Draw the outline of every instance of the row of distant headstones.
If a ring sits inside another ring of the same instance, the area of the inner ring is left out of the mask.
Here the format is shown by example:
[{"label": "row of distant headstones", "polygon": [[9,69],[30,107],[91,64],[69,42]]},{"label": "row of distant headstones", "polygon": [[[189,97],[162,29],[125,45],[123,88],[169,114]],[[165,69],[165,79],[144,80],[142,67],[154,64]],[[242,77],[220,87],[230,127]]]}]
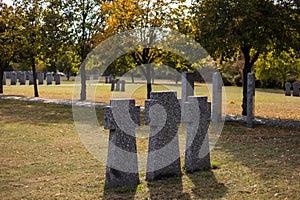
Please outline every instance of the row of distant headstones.
[{"label": "row of distant headstones", "polygon": [[[4,72],[3,79],[3,85],[6,85],[6,78],[9,78],[10,80],[10,85],[17,85],[17,83],[18,81],[20,85],[26,85],[26,81],[28,80],[29,81],[29,85],[33,85],[34,84],[33,79],[33,73],[31,72]],[[59,74],[55,74],[54,77],[52,73],[50,73],[38,72],[36,73],[37,77],[37,80],[39,85],[43,85],[44,83],[45,78],[46,80],[47,85],[52,85],[52,81],[55,81],[55,84],[58,85],[60,84],[60,79],[61,75]]]},{"label": "row of distant headstones", "polygon": [[291,86],[293,86],[293,96],[297,96],[298,98],[300,95],[299,96],[300,91],[299,93],[300,89],[300,83],[298,82],[294,82],[292,85],[290,82],[286,82],[285,85],[285,96],[291,96]]}]

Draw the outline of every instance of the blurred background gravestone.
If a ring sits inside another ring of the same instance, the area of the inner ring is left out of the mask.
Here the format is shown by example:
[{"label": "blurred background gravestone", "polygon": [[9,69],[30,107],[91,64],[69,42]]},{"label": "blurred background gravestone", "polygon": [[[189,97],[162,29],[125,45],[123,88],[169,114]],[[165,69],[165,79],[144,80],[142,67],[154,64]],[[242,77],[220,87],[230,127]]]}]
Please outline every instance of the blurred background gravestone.
[{"label": "blurred background gravestone", "polygon": [[285,85],[285,96],[291,96],[291,83],[290,82],[286,82]]},{"label": "blurred background gravestone", "polygon": [[293,85],[293,96],[299,97],[300,83],[298,82],[294,82]]},{"label": "blurred background gravestone", "polygon": [[16,85],[17,77],[17,73],[15,72],[11,72],[10,79],[11,77],[11,81],[10,85]]},{"label": "blurred background gravestone", "polygon": [[248,73],[247,78],[247,127],[249,128],[253,128],[254,113],[255,105],[255,98],[254,100],[255,92],[255,77],[254,73]]}]

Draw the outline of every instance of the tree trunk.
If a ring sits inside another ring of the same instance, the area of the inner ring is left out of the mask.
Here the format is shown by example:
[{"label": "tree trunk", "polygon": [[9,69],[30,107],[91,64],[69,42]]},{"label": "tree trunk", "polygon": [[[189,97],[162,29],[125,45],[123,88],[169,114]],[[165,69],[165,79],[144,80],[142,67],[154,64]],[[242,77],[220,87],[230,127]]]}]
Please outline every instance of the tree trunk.
[{"label": "tree trunk", "polygon": [[245,62],[243,72],[243,95],[242,110],[242,115],[247,115],[247,77],[248,73],[252,72],[251,71],[251,67],[250,67],[248,62],[247,64],[245,60]]},{"label": "tree trunk", "polygon": [[31,60],[32,68],[33,75],[34,91],[34,95],[35,97],[39,97],[38,90],[37,81],[36,70],[35,61],[35,57],[33,56],[31,56]]},{"label": "tree trunk", "polygon": [[131,76],[132,83],[134,83],[134,71],[133,73],[132,71]]},{"label": "tree trunk", "polygon": [[81,101],[85,101],[86,99],[86,79],[85,68],[84,64],[83,64],[80,69],[81,83],[81,88],[80,99]]},{"label": "tree trunk", "polygon": [[146,65],[146,72],[145,76],[147,81],[147,99],[150,99],[150,94],[152,90],[151,77],[151,67],[150,65]]},{"label": "tree trunk", "polygon": [[248,73],[250,73],[252,68],[254,64],[257,60],[259,56],[259,52],[257,50],[257,52],[253,57],[251,60],[250,56],[250,52],[251,48],[249,47],[242,47],[241,50],[244,56],[244,61],[245,61],[244,65],[243,74],[243,93],[242,110],[242,115],[247,115],[247,77]]},{"label": "tree trunk", "polygon": [[0,94],[3,94],[3,80],[4,72],[4,68],[0,67]]}]

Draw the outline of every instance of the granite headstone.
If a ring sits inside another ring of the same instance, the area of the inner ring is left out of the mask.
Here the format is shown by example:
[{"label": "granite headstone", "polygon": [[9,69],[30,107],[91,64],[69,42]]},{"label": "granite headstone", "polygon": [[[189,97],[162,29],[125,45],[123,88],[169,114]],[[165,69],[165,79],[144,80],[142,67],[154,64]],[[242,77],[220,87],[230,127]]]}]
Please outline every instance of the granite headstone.
[{"label": "granite headstone", "polygon": [[15,72],[11,72],[11,81],[10,85],[16,85],[17,79],[17,73]]},{"label": "granite headstone", "polygon": [[191,172],[210,169],[211,166],[210,161],[210,154],[208,136],[208,130],[211,112],[210,111],[211,104],[207,101],[207,97],[201,96],[189,96],[188,101],[183,104],[185,112],[183,115],[183,121],[186,122],[187,132],[186,146],[185,157],[185,168],[187,172]]},{"label": "granite headstone", "polygon": [[293,85],[293,96],[299,97],[300,83],[298,82],[294,82]]},{"label": "granite headstone", "polygon": [[146,118],[148,118],[150,127],[150,133],[148,149],[147,167],[146,178],[147,181],[152,181],[168,177],[176,177],[181,176],[180,158],[178,138],[177,124],[177,120],[176,116],[174,112],[177,99],[177,95],[176,92],[167,91],[169,92],[150,92],[150,101],[146,101],[150,110],[146,112],[150,115]]},{"label": "granite headstone", "polygon": [[140,107],[135,107],[135,99],[112,99],[110,102],[110,106],[105,107],[104,112],[104,125],[105,129],[109,129],[109,136],[108,153],[106,171],[106,179],[105,183],[107,187],[112,187],[135,186],[139,184],[138,164],[137,155],[137,148],[136,143],[135,130],[139,123]]},{"label": "granite headstone", "polygon": [[285,96],[291,96],[291,83],[290,82],[286,82],[285,85]]}]

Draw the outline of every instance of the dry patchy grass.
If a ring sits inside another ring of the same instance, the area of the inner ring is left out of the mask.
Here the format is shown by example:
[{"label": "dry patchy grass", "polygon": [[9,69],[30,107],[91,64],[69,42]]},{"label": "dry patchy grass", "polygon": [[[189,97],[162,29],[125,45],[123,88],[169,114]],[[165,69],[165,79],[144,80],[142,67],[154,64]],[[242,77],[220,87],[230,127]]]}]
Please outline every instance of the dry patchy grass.
[{"label": "dry patchy grass", "polygon": [[[90,155],[81,142],[74,127],[71,108],[66,106],[13,101],[0,100],[0,143],[1,147],[0,166],[0,199],[220,199],[297,199],[300,195],[300,129],[294,129],[260,126],[253,129],[247,129],[243,125],[234,123],[226,124],[222,134],[211,154],[211,158],[214,168],[210,171],[199,172],[192,174],[185,174],[180,178],[174,178],[148,183],[144,181],[145,173],[141,174],[141,184],[134,188],[125,188],[109,189],[104,187],[105,177],[105,166]],[[99,120],[103,118],[103,113],[101,109],[97,112]]]}]

